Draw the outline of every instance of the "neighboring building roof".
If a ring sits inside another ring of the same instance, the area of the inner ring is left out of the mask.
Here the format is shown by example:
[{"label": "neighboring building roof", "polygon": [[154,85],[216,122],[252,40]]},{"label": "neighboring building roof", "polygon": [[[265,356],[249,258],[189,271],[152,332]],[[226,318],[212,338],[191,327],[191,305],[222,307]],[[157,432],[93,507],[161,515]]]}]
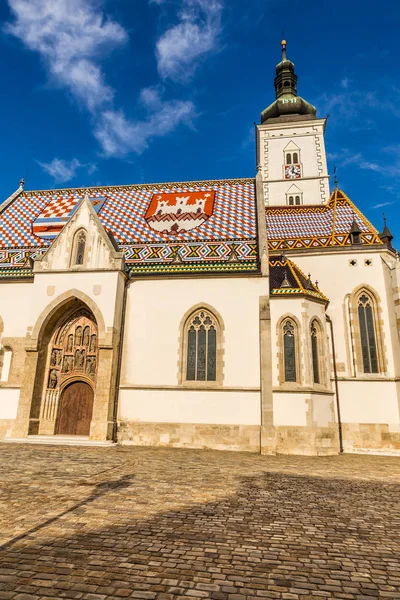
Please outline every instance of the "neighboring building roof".
[{"label": "neighboring building roof", "polygon": [[103,226],[115,238],[120,250],[124,252],[128,271],[137,274],[151,272],[254,271],[258,270],[256,231],[255,179],[239,179],[107,187],[23,192],[0,213],[0,268],[26,267],[28,259],[43,253],[75,211],[86,194],[88,194]]},{"label": "neighboring building roof", "polygon": [[287,249],[316,248],[346,246],[351,244],[350,233],[354,219],[361,231],[360,244],[369,245],[375,244],[382,245],[378,232],[360,211],[355,206],[342,190],[335,189],[326,205],[281,206],[266,206],[266,218],[269,246],[270,250]]},{"label": "neighboring building roof", "polygon": [[319,290],[317,282],[313,283],[310,278],[306,276],[296,264],[283,255],[275,257],[270,257],[269,263],[270,269],[270,292],[271,296],[285,296],[306,295],[318,300],[329,302],[328,298]]}]

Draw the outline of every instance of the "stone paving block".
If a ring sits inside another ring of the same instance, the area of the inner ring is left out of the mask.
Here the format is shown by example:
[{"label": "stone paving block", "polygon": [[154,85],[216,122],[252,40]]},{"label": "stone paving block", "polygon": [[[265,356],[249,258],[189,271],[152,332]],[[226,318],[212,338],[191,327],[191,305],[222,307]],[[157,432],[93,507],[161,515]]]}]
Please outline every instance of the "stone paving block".
[{"label": "stone paving block", "polygon": [[348,455],[328,457],[259,456],[252,454],[158,448],[94,448],[2,445],[1,491],[6,511],[0,512],[0,600],[120,600],[124,598],[143,600],[200,600],[370,600],[374,598],[400,600],[400,462],[398,458]]}]

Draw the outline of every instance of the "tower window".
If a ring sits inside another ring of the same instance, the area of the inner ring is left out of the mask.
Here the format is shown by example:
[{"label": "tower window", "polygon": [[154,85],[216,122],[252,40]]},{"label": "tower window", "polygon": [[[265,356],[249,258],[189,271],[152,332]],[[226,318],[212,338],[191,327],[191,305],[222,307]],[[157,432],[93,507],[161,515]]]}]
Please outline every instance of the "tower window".
[{"label": "tower window", "polygon": [[295,151],[293,154],[293,163],[296,164],[299,162],[298,155],[297,151],[296,153]]},{"label": "tower window", "polygon": [[287,165],[291,165],[292,163],[292,157],[291,153],[287,153],[286,156],[286,163]]},{"label": "tower window", "polygon": [[293,196],[289,196],[289,205],[294,205],[294,198]]},{"label": "tower window", "polygon": [[301,203],[300,198],[301,197],[297,195],[295,198],[295,203],[296,205],[300,205]]},{"label": "tower window", "polygon": [[290,82],[289,81],[285,81],[284,83],[284,87],[289,87],[290,86]]}]

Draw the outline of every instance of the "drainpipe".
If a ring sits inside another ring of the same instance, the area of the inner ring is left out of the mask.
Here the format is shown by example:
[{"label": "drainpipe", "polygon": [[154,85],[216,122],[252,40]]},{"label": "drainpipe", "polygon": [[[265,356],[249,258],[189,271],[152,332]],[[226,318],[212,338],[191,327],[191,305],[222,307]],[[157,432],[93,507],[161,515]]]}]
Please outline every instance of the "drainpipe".
[{"label": "drainpipe", "polygon": [[116,379],[114,399],[113,414],[113,428],[112,441],[116,443],[118,442],[118,428],[117,423],[118,413],[119,393],[121,377],[121,369],[122,361],[123,347],[125,324],[126,311],[127,297],[127,293],[130,282],[129,277],[125,281],[121,321],[120,342],[119,347]]},{"label": "drainpipe", "polygon": [[334,375],[336,398],[336,403],[338,422],[339,445],[340,449],[340,453],[343,453],[343,436],[341,416],[339,394],[338,381],[336,360],[335,351],[335,347],[333,327],[333,323],[331,319],[327,314],[326,319],[330,326],[331,335],[332,351],[333,359]]}]

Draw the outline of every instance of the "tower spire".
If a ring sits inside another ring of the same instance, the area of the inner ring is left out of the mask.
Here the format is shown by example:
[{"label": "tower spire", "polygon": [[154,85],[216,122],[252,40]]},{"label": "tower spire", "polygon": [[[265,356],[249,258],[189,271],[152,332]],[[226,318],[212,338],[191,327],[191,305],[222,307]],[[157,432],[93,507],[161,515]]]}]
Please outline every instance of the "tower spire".
[{"label": "tower spire", "polygon": [[291,115],[307,115],[308,118],[312,119],[316,118],[316,108],[299,96],[297,94],[297,76],[295,73],[295,66],[293,62],[287,58],[287,43],[284,37],[281,42],[281,60],[276,66],[276,75],[274,80],[274,84],[276,95],[276,100],[261,113],[261,123],[264,123],[271,118],[285,117],[287,121]]}]

